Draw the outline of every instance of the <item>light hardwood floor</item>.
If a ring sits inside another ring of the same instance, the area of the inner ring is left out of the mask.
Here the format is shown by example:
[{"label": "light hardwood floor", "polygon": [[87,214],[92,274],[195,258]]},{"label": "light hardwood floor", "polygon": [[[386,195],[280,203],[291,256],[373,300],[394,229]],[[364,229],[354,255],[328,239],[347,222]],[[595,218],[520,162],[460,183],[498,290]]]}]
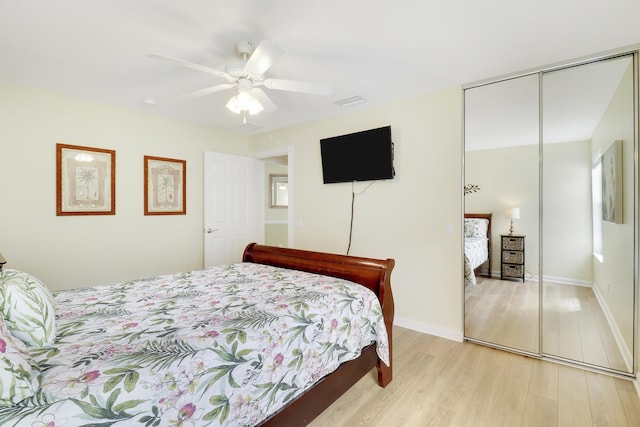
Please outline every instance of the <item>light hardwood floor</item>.
[{"label": "light hardwood floor", "polygon": [[[632,361],[630,356],[627,364],[617,343],[610,326],[592,288],[551,283],[544,283],[544,292],[543,350],[545,354],[557,355],[567,359],[575,360],[626,372],[632,372]],[[628,309],[631,314],[633,309],[631,301]],[[627,341],[632,343],[632,337],[626,337]],[[631,315],[630,321],[634,320]]]},{"label": "light hardwood floor", "polygon": [[384,389],[377,385],[375,370],[364,377],[329,408],[311,423],[311,427],[338,426],[472,426],[476,427],[521,426],[640,426],[640,399],[630,381],[506,352],[466,342],[460,343],[394,326],[393,332],[394,380]]},{"label": "light hardwood floor", "polygon": [[[624,359],[605,316],[595,296],[593,289],[588,287],[545,282],[543,291],[544,299],[543,322],[543,353],[626,372],[631,372]],[[539,285],[537,281],[518,282],[478,277],[478,285],[467,287],[465,294],[465,335],[480,340],[537,353],[539,344],[538,334],[539,322]]]},{"label": "light hardwood floor", "polygon": [[481,277],[477,277],[477,286],[468,286],[465,290],[465,336],[527,351],[538,354],[539,338],[539,301],[538,282],[529,281],[525,282],[506,281]]}]

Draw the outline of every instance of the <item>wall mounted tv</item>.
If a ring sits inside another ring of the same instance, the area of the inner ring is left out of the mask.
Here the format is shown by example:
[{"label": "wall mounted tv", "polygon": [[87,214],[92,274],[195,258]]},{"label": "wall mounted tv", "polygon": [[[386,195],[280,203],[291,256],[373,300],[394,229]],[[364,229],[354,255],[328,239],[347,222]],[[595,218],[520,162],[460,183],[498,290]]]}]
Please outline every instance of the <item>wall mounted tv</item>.
[{"label": "wall mounted tv", "polygon": [[393,145],[390,126],[378,128],[320,140],[323,176],[324,184],[332,183],[391,179],[396,175],[393,164]]}]

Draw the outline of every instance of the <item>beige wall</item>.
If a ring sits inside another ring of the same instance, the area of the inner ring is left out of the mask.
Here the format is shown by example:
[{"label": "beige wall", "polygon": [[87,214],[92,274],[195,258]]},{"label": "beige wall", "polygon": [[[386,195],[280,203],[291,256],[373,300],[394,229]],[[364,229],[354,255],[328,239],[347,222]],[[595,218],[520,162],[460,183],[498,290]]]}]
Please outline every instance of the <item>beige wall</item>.
[{"label": "beige wall", "polygon": [[623,225],[603,221],[603,262],[595,261],[594,266],[594,283],[613,317],[629,349],[633,349],[633,324],[634,280],[632,267],[636,261],[633,256],[633,237],[635,232],[634,215],[634,193],[636,189],[634,185],[634,150],[633,117],[628,113],[633,106],[632,91],[632,67],[630,66],[595,133],[592,139],[592,151],[594,156],[604,153],[615,140],[623,140]]},{"label": "beige wall", "polygon": [[[5,185],[0,213],[0,248],[13,267],[34,273],[54,289],[92,285],[202,267],[202,152],[209,150],[239,154],[293,146],[295,178],[295,247],[341,253],[347,250],[352,184],[323,185],[318,139],[391,124],[396,150],[396,179],[376,182],[356,198],[353,240],[350,254],[395,259],[397,263],[392,278],[396,302],[396,323],[452,339],[462,338],[461,175],[461,89],[457,87],[321,121],[250,137],[249,144],[245,138],[47,92],[4,84],[0,88],[1,143],[0,180],[18,185]],[[55,217],[55,142],[117,150],[117,215],[111,216]],[[187,160],[187,216],[145,217],[143,213],[142,167],[144,154]],[[362,192],[367,183],[357,183],[354,191]],[[452,226],[452,236],[446,233],[447,224]]]},{"label": "beige wall", "polygon": [[[393,180],[375,182],[366,189],[367,183],[355,183],[355,193],[365,192],[356,197],[353,236],[350,255],[396,259],[396,268],[391,276],[396,304],[396,323],[434,334],[458,339],[462,338],[461,173],[461,87],[449,89],[357,112],[348,113],[329,119],[254,136],[250,140],[251,150],[257,152],[277,147],[292,146],[294,151],[294,244],[296,248],[345,253],[348,245],[352,185],[348,183],[323,185],[319,144],[319,139],[367,129],[390,125],[395,146],[395,166],[397,174]],[[452,224],[453,233],[449,236],[444,232],[447,224]]]},{"label": "beige wall", "polygon": [[520,207],[520,219],[514,220],[514,235],[525,235],[525,276],[538,275],[539,240],[538,236],[539,228],[538,200],[539,178],[538,146],[529,145],[521,146],[489,150],[469,151],[465,153],[465,184],[474,184],[480,187],[479,191],[465,196],[464,209],[466,213],[492,213],[492,270],[499,278],[500,270],[500,236],[509,233],[510,221],[506,214],[509,208]]},{"label": "beige wall", "polygon": [[288,208],[271,208],[270,191],[271,187],[269,178],[271,174],[288,175],[288,166],[266,161],[265,166],[265,186],[264,190],[265,198],[265,244],[280,247],[288,247]]},{"label": "beige wall", "polygon": [[[544,150],[544,202],[545,228],[544,275],[547,280],[590,285],[593,279],[592,266],[591,181],[590,141],[568,143],[546,144]],[[536,145],[465,152],[465,183],[480,185],[480,191],[465,196],[465,213],[492,213],[492,269],[495,275],[500,275],[500,234],[508,234],[510,223],[507,213],[508,208],[520,207],[521,212],[520,219],[514,220],[515,234],[525,235],[526,276],[538,276],[539,252],[539,149]]]},{"label": "beige wall", "polygon": [[[241,154],[247,154],[248,141],[245,137],[219,132],[193,125],[159,118],[35,89],[0,83],[0,181],[2,185],[2,198],[0,202],[0,250],[8,261],[7,267],[27,271],[40,278],[54,290],[119,281],[159,274],[203,267],[203,152],[209,150]],[[56,216],[55,183],[55,146],[57,142],[116,150],[116,216]],[[171,216],[143,216],[143,158],[144,154],[187,160],[187,215]]]},{"label": "beige wall", "polygon": [[593,281],[593,239],[591,169],[591,141],[545,144],[543,148],[543,272],[545,280],[590,285]]}]

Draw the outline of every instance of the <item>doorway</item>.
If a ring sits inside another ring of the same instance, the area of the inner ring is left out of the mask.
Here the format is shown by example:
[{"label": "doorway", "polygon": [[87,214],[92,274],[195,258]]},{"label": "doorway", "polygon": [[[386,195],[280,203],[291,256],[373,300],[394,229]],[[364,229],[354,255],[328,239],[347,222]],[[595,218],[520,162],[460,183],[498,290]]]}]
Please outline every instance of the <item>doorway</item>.
[{"label": "doorway", "polygon": [[264,179],[266,187],[264,190],[265,196],[264,211],[264,243],[267,245],[281,247],[288,247],[288,219],[289,197],[288,156],[278,156],[269,158],[263,160],[264,166]]},{"label": "doorway", "polygon": [[261,221],[262,240],[265,244],[280,247],[293,247],[293,237],[294,229],[293,225],[294,195],[293,154],[293,147],[281,147],[273,149],[252,153],[251,157],[261,161],[260,173],[261,179]]},{"label": "doorway", "polygon": [[[210,152],[205,152],[204,215],[204,267],[238,262],[246,245],[251,242],[270,244],[283,247],[293,247],[293,189],[292,146],[254,153],[249,157]],[[268,221],[267,210],[270,206],[269,175],[274,164],[280,168],[285,165],[287,178],[286,195],[287,209],[278,208],[285,218],[274,221],[276,226],[285,227],[284,236],[267,243],[267,231]]]}]

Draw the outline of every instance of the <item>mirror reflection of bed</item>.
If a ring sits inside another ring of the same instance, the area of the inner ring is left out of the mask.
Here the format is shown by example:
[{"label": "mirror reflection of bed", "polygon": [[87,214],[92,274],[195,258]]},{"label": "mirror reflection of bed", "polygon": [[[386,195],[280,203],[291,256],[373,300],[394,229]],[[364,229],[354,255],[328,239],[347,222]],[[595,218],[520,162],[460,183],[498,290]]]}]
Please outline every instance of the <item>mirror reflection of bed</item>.
[{"label": "mirror reflection of bed", "polygon": [[467,336],[474,337],[488,342],[519,349],[533,349],[538,337],[538,315],[537,311],[538,295],[537,282],[516,283],[500,280],[500,272],[491,272],[491,248],[493,243],[491,223],[493,214],[489,213],[465,213],[464,228],[465,276],[465,332]]},{"label": "mirror reflection of bed", "polygon": [[464,227],[464,268],[465,286],[477,284],[477,275],[484,275],[491,278],[491,220],[492,214],[473,214],[469,213],[465,214]]}]

